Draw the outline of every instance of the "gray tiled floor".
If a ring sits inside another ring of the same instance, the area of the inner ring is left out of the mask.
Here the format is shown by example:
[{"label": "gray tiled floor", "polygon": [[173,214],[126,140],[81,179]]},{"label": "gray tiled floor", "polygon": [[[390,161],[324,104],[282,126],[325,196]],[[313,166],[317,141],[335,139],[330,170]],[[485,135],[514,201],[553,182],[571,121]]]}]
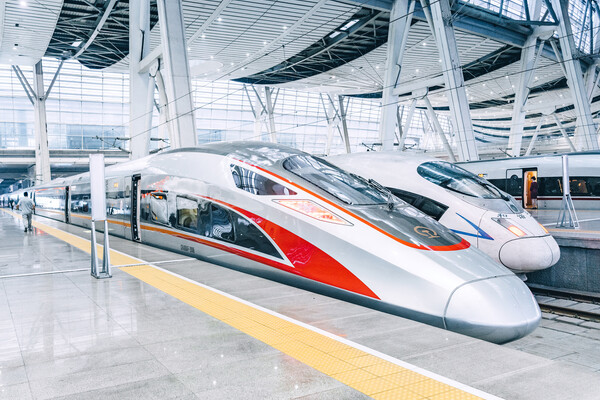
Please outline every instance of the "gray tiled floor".
[{"label": "gray tiled floor", "polygon": [[[0,279],[0,398],[131,399],[255,399],[360,399],[366,396],[141,282],[117,269],[112,279],[97,281],[87,271]],[[592,367],[598,360],[584,346],[597,344],[593,328],[570,325],[579,330],[574,344],[574,332],[561,328],[561,321],[545,320],[542,327],[521,341],[502,347],[372,310],[199,261],[190,259],[161,267],[320,328],[381,352],[507,399],[596,399],[595,388],[600,387],[600,374]],[[45,234],[24,235],[13,218],[0,212],[0,257],[5,256],[12,262],[0,261],[0,275],[81,268],[89,266],[89,256]],[[111,247],[141,258],[161,261],[185,258],[178,255],[116,238],[111,241]],[[43,219],[45,223],[85,236],[84,230]]]},{"label": "gray tiled floor", "polygon": [[[270,347],[208,316],[116,269],[111,280],[92,279],[87,271],[0,279],[0,399],[107,399],[191,399],[286,398],[309,396],[320,398],[367,398],[362,394]],[[89,267],[89,255],[37,230],[32,234],[23,234],[19,221],[0,212],[0,276],[75,269]],[[146,247],[130,254],[157,261],[184,257]],[[113,247],[128,250],[133,244],[115,239]],[[257,377],[262,379],[260,385],[254,384]]]}]

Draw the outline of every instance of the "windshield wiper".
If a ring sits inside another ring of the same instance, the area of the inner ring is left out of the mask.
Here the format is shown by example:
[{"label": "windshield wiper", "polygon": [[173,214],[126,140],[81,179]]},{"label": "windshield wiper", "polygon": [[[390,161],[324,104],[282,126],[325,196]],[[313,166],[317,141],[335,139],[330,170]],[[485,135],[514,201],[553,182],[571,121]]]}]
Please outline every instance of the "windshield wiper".
[{"label": "windshield wiper", "polygon": [[386,203],[390,211],[394,208],[395,201],[394,200],[394,196],[392,192],[384,186],[379,183],[373,179],[367,179],[359,175],[352,173],[350,173],[351,176],[359,180],[364,183],[368,186],[387,196],[387,201]]}]

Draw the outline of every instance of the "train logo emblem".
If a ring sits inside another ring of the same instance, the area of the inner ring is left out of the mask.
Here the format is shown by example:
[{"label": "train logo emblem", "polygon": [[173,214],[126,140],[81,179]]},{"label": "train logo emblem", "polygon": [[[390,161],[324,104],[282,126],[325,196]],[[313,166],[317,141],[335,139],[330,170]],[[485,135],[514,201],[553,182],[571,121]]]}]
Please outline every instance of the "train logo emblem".
[{"label": "train logo emblem", "polygon": [[436,231],[433,230],[429,228],[427,228],[423,226],[414,226],[414,231],[418,234],[426,237],[431,239],[432,238],[438,238],[439,236]]}]

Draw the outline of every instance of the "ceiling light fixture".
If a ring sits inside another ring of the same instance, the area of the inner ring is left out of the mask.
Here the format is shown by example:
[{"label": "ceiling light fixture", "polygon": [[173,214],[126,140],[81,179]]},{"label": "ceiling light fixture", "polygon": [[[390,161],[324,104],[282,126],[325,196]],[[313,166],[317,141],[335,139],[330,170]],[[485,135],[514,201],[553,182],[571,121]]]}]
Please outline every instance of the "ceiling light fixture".
[{"label": "ceiling light fixture", "polygon": [[72,43],[72,47],[79,47],[81,45],[82,41],[81,40],[77,40]]},{"label": "ceiling light fixture", "polygon": [[353,19],[355,20],[350,21],[342,27],[341,26],[340,30],[345,31],[354,25],[360,20],[356,19]]}]

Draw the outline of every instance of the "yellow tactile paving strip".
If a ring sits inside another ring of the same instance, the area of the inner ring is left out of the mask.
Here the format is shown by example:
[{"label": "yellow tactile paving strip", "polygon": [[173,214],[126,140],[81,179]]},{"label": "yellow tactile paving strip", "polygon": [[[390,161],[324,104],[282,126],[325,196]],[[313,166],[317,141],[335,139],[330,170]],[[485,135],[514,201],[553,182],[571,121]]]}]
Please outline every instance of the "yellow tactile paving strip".
[{"label": "yellow tactile paving strip", "polygon": [[[121,270],[203,312],[259,340],[317,370],[375,399],[432,400],[470,400],[483,398],[473,394],[352,346],[349,342],[333,338],[233,298],[150,265],[121,267]],[[36,221],[34,226],[86,252],[90,253],[90,242],[86,240]],[[112,250],[111,255],[111,263],[125,265],[139,263],[140,260]],[[17,214],[3,210],[16,216]]]},{"label": "yellow tactile paving strip", "polygon": [[[91,253],[91,242],[88,240],[61,230],[42,223],[38,221],[33,221],[32,225],[36,228],[41,230],[68,243],[77,248],[88,253]],[[120,266],[140,263],[139,259],[131,257],[117,251],[111,250],[110,253],[110,262],[112,266]],[[97,245],[97,252],[99,259],[103,258],[103,245]],[[21,215],[6,209],[0,209],[6,213],[21,219]],[[98,234],[103,235],[103,232]]]}]

